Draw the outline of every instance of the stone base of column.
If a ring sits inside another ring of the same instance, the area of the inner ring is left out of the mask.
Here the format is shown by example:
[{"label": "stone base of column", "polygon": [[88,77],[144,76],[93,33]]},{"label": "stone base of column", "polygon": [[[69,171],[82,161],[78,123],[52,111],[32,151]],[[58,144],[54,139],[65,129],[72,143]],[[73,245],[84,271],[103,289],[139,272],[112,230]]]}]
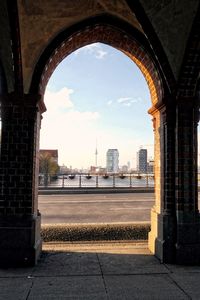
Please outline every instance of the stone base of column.
[{"label": "stone base of column", "polygon": [[199,213],[195,212],[191,212],[193,213],[183,213],[178,215],[179,221],[179,223],[177,227],[177,233],[176,254],[176,264],[195,265],[200,264],[200,222]]},{"label": "stone base of column", "polygon": [[200,265],[200,242],[196,244],[177,244],[176,247],[176,264],[185,265]]},{"label": "stone base of column", "polygon": [[3,267],[32,266],[36,264],[41,252],[42,246],[42,242],[40,234],[41,226],[41,216],[39,215],[36,217],[23,217],[19,218],[14,216],[12,217],[0,217],[0,266]]},{"label": "stone base of column", "polygon": [[149,234],[149,248],[152,253],[163,263],[174,263],[175,261],[175,245],[176,227],[175,218],[169,214],[166,213],[162,215],[163,214],[159,214],[154,210],[156,209],[152,209],[151,214],[151,231]]}]

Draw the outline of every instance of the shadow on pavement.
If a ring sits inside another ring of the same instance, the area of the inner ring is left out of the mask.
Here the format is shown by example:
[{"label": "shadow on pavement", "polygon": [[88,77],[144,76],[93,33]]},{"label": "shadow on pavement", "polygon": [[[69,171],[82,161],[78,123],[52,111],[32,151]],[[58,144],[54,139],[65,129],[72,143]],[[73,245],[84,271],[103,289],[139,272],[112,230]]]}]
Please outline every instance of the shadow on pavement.
[{"label": "shadow on pavement", "polygon": [[160,263],[148,250],[146,243],[105,243],[94,244],[96,243],[72,243],[68,243],[59,244],[53,243],[45,244],[41,258],[37,266],[31,268],[17,269],[0,269],[0,299],[83,299],[85,300],[108,299],[118,300],[129,299],[199,299],[200,288],[199,284],[200,280],[200,267],[190,267],[166,265]]}]

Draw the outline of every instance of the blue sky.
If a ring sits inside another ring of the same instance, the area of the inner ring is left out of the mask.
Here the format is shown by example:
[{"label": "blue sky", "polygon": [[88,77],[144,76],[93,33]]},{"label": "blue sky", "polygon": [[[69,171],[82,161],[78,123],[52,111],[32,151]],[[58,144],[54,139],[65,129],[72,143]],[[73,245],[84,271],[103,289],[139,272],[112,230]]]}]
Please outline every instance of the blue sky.
[{"label": "blue sky", "polygon": [[[108,148],[118,148],[120,165],[124,165],[130,160],[132,168],[136,166],[136,153],[141,145],[153,145],[153,133],[151,117],[147,112],[151,105],[149,90],[145,80],[142,74],[136,65],[123,53],[109,46],[98,43],[86,46],[74,52],[62,61],[58,66],[50,78],[45,94],[45,102],[47,109],[43,116],[41,131],[40,148],[45,149],[50,148],[59,150],[59,164],[80,168],[86,168],[95,164],[95,148],[97,139],[98,155],[98,165],[105,166],[106,160],[106,152]],[[147,146],[149,156],[153,157],[153,146]]]}]

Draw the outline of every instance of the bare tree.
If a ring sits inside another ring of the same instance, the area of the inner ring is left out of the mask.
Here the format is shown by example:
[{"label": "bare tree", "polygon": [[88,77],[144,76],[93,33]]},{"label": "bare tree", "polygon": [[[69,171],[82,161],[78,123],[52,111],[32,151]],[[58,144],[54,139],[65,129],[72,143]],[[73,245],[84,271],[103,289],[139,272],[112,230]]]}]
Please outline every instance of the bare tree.
[{"label": "bare tree", "polygon": [[49,153],[42,153],[41,155],[40,153],[39,164],[39,173],[44,175],[44,185],[46,186],[48,185],[48,181],[50,177],[56,175],[59,169],[59,167],[57,163],[54,160]]}]

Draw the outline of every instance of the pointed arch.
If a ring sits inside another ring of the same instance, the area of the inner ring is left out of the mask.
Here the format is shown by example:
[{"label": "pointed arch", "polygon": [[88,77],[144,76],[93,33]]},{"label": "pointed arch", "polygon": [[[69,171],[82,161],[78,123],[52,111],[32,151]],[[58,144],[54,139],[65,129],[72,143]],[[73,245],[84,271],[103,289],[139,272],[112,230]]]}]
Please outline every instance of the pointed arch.
[{"label": "pointed arch", "polygon": [[164,85],[165,87],[164,79],[151,49],[145,36],[136,29],[123,21],[116,20],[116,18],[105,16],[100,16],[95,18],[89,19],[75,25],[65,30],[55,37],[52,41],[46,48],[37,63],[32,77],[32,81],[30,89],[30,93],[38,93],[43,96],[49,79],[56,67],[64,58],[74,51],[89,44],[99,42],[107,44],[125,53],[139,68],[143,74],[147,82],[150,92],[153,106],[161,104],[164,98]]}]

